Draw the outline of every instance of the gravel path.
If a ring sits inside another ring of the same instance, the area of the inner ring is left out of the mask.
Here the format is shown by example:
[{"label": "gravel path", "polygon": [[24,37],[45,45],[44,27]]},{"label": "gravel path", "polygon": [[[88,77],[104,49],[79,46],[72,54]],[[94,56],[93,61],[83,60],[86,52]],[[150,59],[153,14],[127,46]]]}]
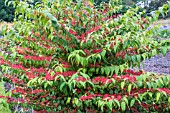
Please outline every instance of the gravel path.
[{"label": "gravel path", "polygon": [[144,67],[141,69],[144,69],[146,71],[153,72],[161,74],[169,74],[170,76],[170,51],[168,52],[167,53],[165,57],[161,55],[159,56],[157,55],[148,60],[144,61],[143,64],[144,62]]},{"label": "gravel path", "polygon": [[[165,57],[162,55],[158,56],[158,55],[155,56],[150,59],[143,62],[144,63],[144,67],[141,68],[145,70],[145,71],[157,73],[162,74],[166,74],[170,75],[170,51],[168,52],[167,53]],[[159,28],[162,30],[166,30],[164,29],[170,30],[170,24],[167,24]]]}]

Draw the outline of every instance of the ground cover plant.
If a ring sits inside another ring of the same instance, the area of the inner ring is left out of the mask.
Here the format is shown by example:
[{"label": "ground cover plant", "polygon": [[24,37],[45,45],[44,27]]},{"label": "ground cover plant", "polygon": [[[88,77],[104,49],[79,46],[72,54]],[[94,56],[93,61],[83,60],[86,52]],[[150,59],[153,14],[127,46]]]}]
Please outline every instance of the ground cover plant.
[{"label": "ground cover plant", "polygon": [[[4,99],[0,98],[0,113],[10,113],[9,106],[6,101],[6,99]],[[4,83],[2,80],[0,83],[0,96],[5,96],[5,92]]]},{"label": "ground cover plant", "polygon": [[167,30],[165,26],[165,29],[161,29],[159,32],[159,36],[162,38],[169,38],[170,36],[170,30],[168,28]]},{"label": "ground cover plant", "polygon": [[31,108],[40,113],[51,112],[91,113],[100,112],[137,112],[163,112],[168,113],[170,104],[170,76],[158,75],[151,73],[147,73],[143,71],[136,71],[129,69],[132,67],[139,66],[142,61],[155,55],[161,53],[165,55],[167,50],[170,48],[170,41],[166,40],[158,41],[151,37],[157,32],[156,28],[148,29],[149,25],[158,18],[160,13],[165,13],[168,11],[170,4],[165,4],[151,17],[142,17],[143,12],[138,13],[138,8],[130,8],[122,15],[116,13],[121,10],[122,6],[120,0],[113,0],[107,4],[103,3],[96,7],[92,0],[86,1],[82,0],[82,1],[73,2],[70,0],[65,1],[61,0],[43,0],[41,4],[33,6],[23,1],[14,0],[13,4],[16,6],[16,13],[18,16],[11,29],[5,29],[4,27],[2,31],[5,38],[1,40],[1,44],[4,44],[0,54],[0,62],[3,75],[1,78],[5,81],[10,82],[14,87],[8,93],[6,96],[1,96],[1,98],[6,98],[11,107],[14,105],[19,105],[23,107],[26,112],[30,108]]}]

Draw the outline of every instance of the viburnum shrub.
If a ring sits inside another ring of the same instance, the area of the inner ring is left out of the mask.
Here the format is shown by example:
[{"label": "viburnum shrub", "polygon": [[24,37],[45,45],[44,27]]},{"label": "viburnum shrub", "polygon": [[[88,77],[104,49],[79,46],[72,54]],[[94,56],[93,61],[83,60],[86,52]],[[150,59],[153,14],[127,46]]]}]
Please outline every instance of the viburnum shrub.
[{"label": "viburnum shrub", "polygon": [[100,112],[133,112],[137,113],[142,112],[168,112],[170,104],[170,76],[156,75],[151,73],[147,73],[143,71],[137,71],[131,70],[131,67],[139,66],[142,61],[162,52],[165,56],[167,50],[169,49],[170,41],[166,40],[158,41],[151,37],[156,33],[156,28],[149,28],[150,24],[157,19],[160,13],[166,13],[170,4],[166,4],[162,7],[151,17],[142,17],[143,12],[138,13],[138,8],[131,8],[124,14],[117,14],[122,8],[120,0],[112,0],[106,4],[101,2],[100,6],[95,6],[91,0],[87,1],[85,0],[72,2],[71,0],[43,0],[42,4],[37,4],[36,6],[32,6],[23,1],[14,0],[14,6],[16,6],[16,14],[18,18],[15,21],[13,27],[9,30],[5,29],[3,30],[5,37],[2,43],[6,45],[1,52],[0,62],[3,74],[3,79],[9,82],[16,87],[6,96],[1,96],[1,98],[7,98],[11,106],[17,104],[21,105],[24,109],[32,108],[37,112],[43,113],[48,112],[68,112],[72,113],[89,112],[93,113]]}]

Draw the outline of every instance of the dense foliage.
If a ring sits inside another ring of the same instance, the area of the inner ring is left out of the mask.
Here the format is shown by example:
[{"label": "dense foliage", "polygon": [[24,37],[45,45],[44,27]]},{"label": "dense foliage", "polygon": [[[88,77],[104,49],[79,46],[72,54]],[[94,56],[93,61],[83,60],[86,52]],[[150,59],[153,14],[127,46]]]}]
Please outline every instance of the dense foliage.
[{"label": "dense foliage", "polygon": [[15,11],[12,5],[7,6],[6,4],[5,6],[5,0],[0,0],[0,21],[3,21],[1,20],[9,22],[13,21],[14,17],[14,11]]},{"label": "dense foliage", "polygon": [[158,34],[159,37],[164,38],[170,38],[170,30],[168,29],[162,29],[164,30],[160,30]]},{"label": "dense foliage", "polygon": [[73,113],[78,112],[89,112],[93,113],[98,112],[137,112],[168,112],[170,103],[170,76],[155,75],[151,73],[146,73],[142,71],[134,71],[129,69],[132,67],[139,66],[142,61],[155,55],[161,52],[165,55],[167,50],[170,48],[170,41],[166,40],[159,42],[152,38],[151,38],[156,30],[157,29],[148,29],[149,25],[158,18],[159,14],[167,11],[170,4],[167,4],[162,7],[163,10],[157,11],[153,17],[142,17],[142,12],[138,14],[138,8],[130,8],[127,12],[122,15],[114,15],[122,9],[122,6],[120,0],[113,0],[107,4],[100,4],[100,10],[94,6],[92,0],[73,2],[70,0],[65,1],[61,0],[43,0],[43,4],[39,4],[35,6],[28,4],[25,2],[18,2],[17,0],[13,2],[16,7],[16,14],[19,14],[19,18],[15,21],[12,29],[8,30],[4,28],[3,31],[5,38],[1,42],[1,44],[5,44],[0,55],[0,62],[3,74],[3,80],[10,82],[15,86],[9,93],[8,91],[8,96],[1,96],[1,98],[7,98],[11,106],[18,104],[24,107],[25,112],[28,108],[32,108],[38,112],[43,113],[52,111],[53,112],[69,112]]}]

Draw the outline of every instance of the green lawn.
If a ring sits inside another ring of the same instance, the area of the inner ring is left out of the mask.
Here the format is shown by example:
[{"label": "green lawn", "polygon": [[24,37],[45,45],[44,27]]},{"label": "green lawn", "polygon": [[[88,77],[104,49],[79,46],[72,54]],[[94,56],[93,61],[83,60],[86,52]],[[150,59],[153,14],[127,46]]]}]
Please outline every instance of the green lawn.
[{"label": "green lawn", "polygon": [[[11,113],[11,112],[8,107],[8,105],[5,100],[6,99],[0,99],[0,113]],[[0,96],[5,95],[4,82],[0,82]]]}]

